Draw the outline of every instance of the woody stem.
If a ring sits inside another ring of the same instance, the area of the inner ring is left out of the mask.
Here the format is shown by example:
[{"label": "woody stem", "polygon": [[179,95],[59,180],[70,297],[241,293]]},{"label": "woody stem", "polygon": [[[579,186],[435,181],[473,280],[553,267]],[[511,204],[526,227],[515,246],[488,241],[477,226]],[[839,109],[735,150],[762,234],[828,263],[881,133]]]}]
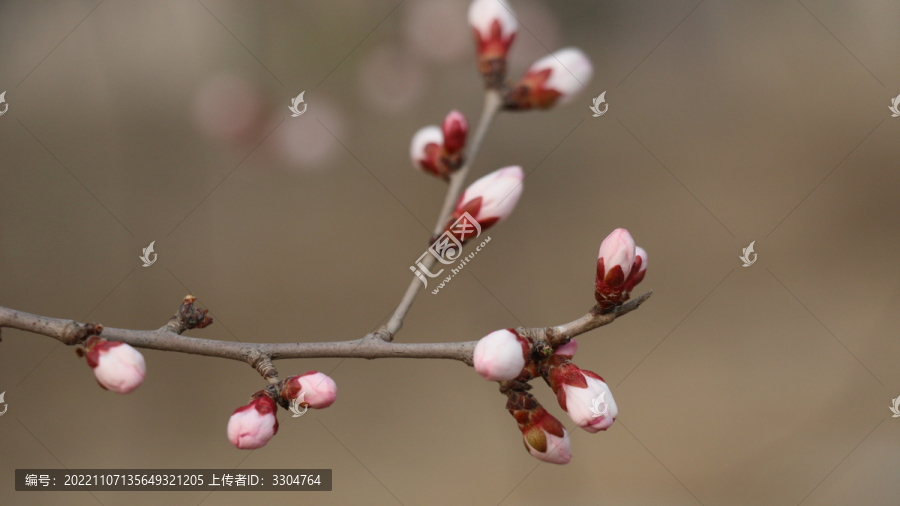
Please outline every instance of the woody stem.
[{"label": "woody stem", "polygon": [[[500,93],[496,90],[490,89],[486,91],[482,115],[471,141],[464,164],[460,169],[451,175],[450,181],[443,205],[434,229],[434,236],[441,234],[444,229],[462,190],[464,182],[490,126],[493,119],[500,110],[502,105],[502,99]],[[383,332],[378,332],[379,336],[387,341],[391,341],[394,335],[402,327],[403,321],[419,291],[423,284],[418,277],[414,277],[411,282],[403,298],[391,317]],[[423,263],[429,269],[434,263],[434,257],[429,255]]]},{"label": "woody stem", "polygon": [[[79,345],[87,333],[98,333],[107,340],[126,343],[134,347],[231,359],[248,363],[273,384],[279,381],[272,361],[280,359],[301,358],[421,358],[458,360],[472,366],[476,341],[440,343],[389,343],[372,333],[358,340],[330,342],[248,343],[198,338],[178,334],[167,326],[154,330],[135,330],[106,327],[47,317],[0,307],[0,328],[12,328],[54,338],[68,345]],[[555,327],[517,329],[523,335],[536,336],[544,342],[561,342],[603,325],[611,323],[618,316],[626,314],[648,299],[652,292],[648,292],[602,315],[594,311],[572,322]]]}]

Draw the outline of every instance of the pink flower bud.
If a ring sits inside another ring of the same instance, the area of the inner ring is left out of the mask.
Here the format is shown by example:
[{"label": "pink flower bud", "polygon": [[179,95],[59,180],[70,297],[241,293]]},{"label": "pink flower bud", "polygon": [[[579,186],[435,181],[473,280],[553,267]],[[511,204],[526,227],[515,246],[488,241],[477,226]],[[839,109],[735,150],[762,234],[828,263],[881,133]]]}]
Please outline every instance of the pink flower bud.
[{"label": "pink flower bud", "polygon": [[512,212],[522,193],[524,174],[520,166],[510,166],[490,173],[477,180],[468,187],[458,200],[456,208],[448,224],[450,225],[467,212],[477,221],[483,231],[495,224],[507,218]]},{"label": "pink flower bud", "polygon": [[573,339],[567,343],[559,347],[555,350],[555,354],[564,356],[570,359],[573,358],[577,350],[577,342]]},{"label": "pink flower bud", "polygon": [[626,282],[625,291],[627,292],[631,292],[635,286],[643,280],[647,266],[647,253],[642,247],[635,247],[635,260],[631,270],[630,279]]},{"label": "pink flower bud", "polygon": [[600,376],[590,371],[580,369],[562,356],[554,355],[548,358],[541,373],[556,394],[560,407],[566,411],[574,423],[588,432],[593,433],[610,428],[619,413],[610,389]]},{"label": "pink flower bud", "polygon": [[303,400],[308,406],[317,409],[321,409],[329,407],[335,401],[336,395],[336,384],[332,378],[320,372],[314,371],[308,371],[301,375],[291,377],[286,381],[281,393],[283,398],[288,399],[296,399],[302,394],[304,395]]},{"label": "pink flower bud", "polygon": [[92,336],[86,344],[86,355],[87,363],[91,367],[98,382],[102,388],[121,394],[126,394],[131,392],[141,385],[145,377],[146,367],[144,358],[137,350],[127,344],[119,342],[112,342]]},{"label": "pink flower bud", "polygon": [[476,371],[484,378],[491,381],[502,381],[511,380],[519,376],[525,366],[530,350],[530,345],[526,339],[520,336],[512,329],[496,330],[482,338],[475,347],[473,360]]},{"label": "pink flower bud", "polygon": [[587,386],[580,386],[581,381],[573,381],[573,384],[565,384],[563,388],[565,392],[565,400],[568,414],[575,424],[587,431],[593,433],[610,428],[618,414],[616,403],[608,386],[601,377],[589,371],[581,370],[582,377]]},{"label": "pink flower bud", "polygon": [[468,128],[467,122],[463,114],[453,109],[446,117],[443,123],[442,128],[444,143],[444,149],[447,154],[454,154],[459,152],[464,148],[466,140]]},{"label": "pink flower bud", "polygon": [[595,283],[595,298],[602,307],[610,307],[627,299],[626,282],[630,280],[630,276],[635,263],[635,245],[633,239],[627,230],[619,228],[613,231],[602,243],[599,251]]},{"label": "pink flower bud", "polygon": [[424,127],[417,131],[412,140],[410,150],[410,155],[413,165],[418,169],[435,175],[442,176],[439,165],[444,139],[443,133],[439,127],[433,125]]},{"label": "pink flower bud", "polygon": [[560,464],[567,464],[571,459],[571,446],[567,431],[557,419],[551,415],[542,407],[538,406],[531,415],[529,423],[522,428],[523,437],[527,449],[531,455],[538,459],[549,463]]},{"label": "pink flower bud", "polygon": [[[602,243],[598,255],[598,277],[608,284],[615,286],[621,285],[630,273],[635,260],[636,249],[634,241],[627,229],[615,229]],[[603,271],[600,270],[603,263]]]},{"label": "pink flower bud", "polygon": [[506,108],[524,110],[534,108],[548,108],[558,103],[563,104],[570,102],[582,90],[587,86],[593,76],[593,68],[591,62],[581,50],[574,48],[564,48],[544,57],[533,64],[514,88],[507,99]]},{"label": "pink flower bud", "polygon": [[228,438],[234,446],[240,449],[255,449],[266,445],[269,440],[278,432],[278,422],[276,416],[276,406],[274,400],[261,391],[256,393],[249,404],[235,410],[228,423],[227,432]]},{"label": "pink flower bud", "polygon": [[417,131],[412,140],[410,148],[410,155],[413,165],[419,169],[447,180],[450,174],[460,168],[463,163],[463,156],[462,151],[465,145],[468,127],[465,117],[457,111],[451,111],[446,117],[442,127],[428,126]]},{"label": "pink flower bud", "polygon": [[507,53],[517,33],[518,23],[509,6],[505,0],[474,0],[470,5],[468,12],[468,21],[473,30],[479,62],[479,70],[485,78],[488,85],[494,87],[502,83],[505,74]]}]

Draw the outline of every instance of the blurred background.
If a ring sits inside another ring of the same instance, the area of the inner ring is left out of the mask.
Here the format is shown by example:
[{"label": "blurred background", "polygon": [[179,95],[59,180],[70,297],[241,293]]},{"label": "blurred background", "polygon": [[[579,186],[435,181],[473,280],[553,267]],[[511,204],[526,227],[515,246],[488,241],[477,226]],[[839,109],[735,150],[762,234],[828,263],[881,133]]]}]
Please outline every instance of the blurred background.
[{"label": "blurred background", "polygon": [[[282,411],[280,432],[266,447],[250,452],[234,449],[224,435],[229,415],[265,382],[245,363],[146,350],[147,380],[135,393],[122,397],[100,389],[84,361],[54,339],[5,329],[0,346],[0,383],[9,411],[0,420],[0,503],[20,505],[213,505],[266,504],[540,505],[553,503],[616,505],[884,505],[900,503],[900,424],[887,408],[900,393],[899,267],[890,261],[900,249],[900,122],[887,109],[900,90],[900,3],[889,1],[574,1],[510,0],[521,24],[509,65],[513,80],[546,52],[573,45],[587,52],[596,70],[588,89],[572,104],[541,112],[500,114],[473,167],[471,180],[506,165],[521,165],[528,175],[514,216],[487,232],[493,241],[439,294],[420,293],[397,342],[469,341],[505,327],[557,325],[579,317],[591,307],[597,248],[611,230],[625,226],[649,255],[649,272],[637,291],[655,290],[641,310],[581,337],[575,363],[606,378],[621,416],[606,434],[571,430],[573,459],[566,467],[540,463],[528,455],[497,387],[458,362],[392,359],[284,360],[276,364],[282,376],[318,369],[334,377],[340,390],[334,406],[293,420]],[[426,248],[446,185],[410,167],[411,134],[457,108],[476,124],[483,98],[463,0],[161,1],[88,1],[0,2],[0,87],[10,108],[0,119],[0,305],[34,313],[141,330],[161,327],[190,291],[216,320],[193,336],[249,342],[305,342],[356,339],[384,324],[411,280],[410,266]],[[332,468],[334,491],[317,493],[97,492],[16,493],[14,468]],[[537,381],[534,390],[547,409],[573,429],[547,386]],[[605,91],[609,112],[592,118],[591,98]],[[138,257],[152,240],[159,261],[144,269]],[[745,269],[738,257],[752,240],[759,261]],[[288,105],[302,91],[309,109],[291,119]]]}]

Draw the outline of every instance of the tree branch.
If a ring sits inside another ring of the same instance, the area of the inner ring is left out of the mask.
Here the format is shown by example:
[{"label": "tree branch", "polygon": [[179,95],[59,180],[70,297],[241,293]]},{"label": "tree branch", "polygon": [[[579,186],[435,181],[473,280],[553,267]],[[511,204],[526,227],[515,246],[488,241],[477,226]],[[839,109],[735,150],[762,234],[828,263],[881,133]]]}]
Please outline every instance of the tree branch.
[{"label": "tree branch", "polygon": [[[482,115],[473,137],[463,166],[451,175],[448,188],[440,214],[435,227],[433,235],[436,236],[442,233],[461,193],[463,185],[493,119],[500,110],[502,105],[502,99],[498,90],[490,89],[486,91]],[[398,330],[402,327],[403,321],[419,291],[422,285],[415,275],[403,298],[385,327],[375,332],[378,336],[387,341],[391,341]],[[434,256],[428,256],[423,263],[429,270],[433,265],[435,261]]]},{"label": "tree branch", "polygon": [[[36,315],[0,306],[0,327],[12,328],[54,338],[70,346],[83,344],[89,336],[101,334],[106,340],[126,343],[137,348],[152,349],[231,359],[247,363],[257,369],[272,385],[279,381],[272,360],[302,358],[418,358],[458,360],[472,366],[474,349],[477,341],[446,343],[389,343],[372,332],[359,340],[312,343],[246,343],[189,337],[175,332],[169,324],[157,330],[134,330],[104,327],[98,324],[84,323]],[[555,348],[576,336],[612,322],[618,317],[634,310],[651,296],[652,290],[606,313],[600,313],[596,306],[587,315],[568,323],[554,327],[516,329],[522,334],[533,338],[538,346],[541,342]],[[188,295],[175,317],[186,311],[184,307],[191,306],[195,299]]]},{"label": "tree branch", "polygon": [[[244,343],[182,336],[183,331],[209,326],[213,321],[205,309],[194,309],[195,298],[191,294],[186,297],[176,313],[167,324],[157,330],[135,330],[104,327],[97,324],[52,318],[0,307],[0,329],[7,327],[52,337],[67,345],[83,345],[90,336],[99,335],[108,340],[126,343],[137,348],[161,350],[238,360],[247,363],[254,368],[273,386],[279,383],[278,373],[272,360],[295,358],[420,358],[457,360],[472,366],[476,341],[449,343],[392,343],[393,336],[399,329],[421,287],[419,279],[414,277],[402,300],[386,325],[360,339],[347,341],[312,343]],[[533,352],[546,355],[576,336],[607,324],[637,308],[651,296],[651,291],[605,312],[596,306],[580,319],[554,327],[516,329],[519,334],[533,340]],[[493,119],[501,109],[502,99],[499,91],[490,88],[486,93],[482,115],[471,142],[464,165],[451,176],[446,196],[433,235],[442,233],[459,197],[468,174]],[[423,263],[428,269],[435,263],[434,256],[429,256]]]}]

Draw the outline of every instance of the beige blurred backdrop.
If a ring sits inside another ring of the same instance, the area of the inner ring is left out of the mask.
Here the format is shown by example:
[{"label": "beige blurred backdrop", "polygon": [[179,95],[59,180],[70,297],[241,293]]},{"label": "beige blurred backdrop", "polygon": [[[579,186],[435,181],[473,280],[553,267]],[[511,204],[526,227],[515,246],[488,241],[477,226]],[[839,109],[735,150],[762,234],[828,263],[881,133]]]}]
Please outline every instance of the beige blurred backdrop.
[{"label": "beige blurred backdrop", "polygon": [[[624,226],[649,253],[649,271],[638,291],[654,289],[653,299],[628,317],[581,337],[575,362],[609,381],[621,415],[606,434],[572,430],[573,461],[565,466],[542,464],[527,454],[497,387],[457,362],[395,359],[278,361],[282,377],[315,368],[334,376],[340,391],[334,406],[293,419],[280,412],[281,431],[266,447],[250,452],[233,449],[224,434],[229,414],[265,383],[250,366],[221,359],[148,351],[146,383],[127,397],[100,390],[84,361],[53,339],[6,329],[0,344],[0,386],[9,410],[0,419],[0,503],[20,505],[239,505],[250,504],[483,505],[890,505],[900,503],[900,423],[887,408],[900,393],[898,291],[900,122],[887,109],[900,90],[900,4],[889,0],[724,1],[510,0],[522,24],[510,59],[513,78],[548,51],[571,45],[583,48],[595,65],[595,77],[575,103],[546,111],[498,116],[473,169],[472,179],[507,165],[521,165],[528,175],[512,218],[488,231],[493,241],[440,294],[420,293],[397,342],[471,341],[501,327],[554,325],[572,320],[590,308],[597,249],[610,230]],[[10,109],[0,119],[0,306],[116,327],[147,329],[163,326],[188,291],[213,314],[216,323],[189,335],[247,342],[310,342],[357,339],[385,322],[411,280],[410,266],[425,249],[446,185],[411,168],[407,150],[412,133],[456,108],[475,124],[483,101],[462,0],[159,1],[0,2],[0,85]],[[333,468],[333,491],[316,493],[96,492],[16,493],[14,468]],[[536,395],[570,429],[573,425],[541,382]],[[292,119],[287,106],[303,90],[309,111]],[[609,113],[591,117],[591,98],[606,91]],[[144,269],[138,256],[153,240],[159,261]],[[747,269],[737,257],[752,240],[759,260]]]}]

